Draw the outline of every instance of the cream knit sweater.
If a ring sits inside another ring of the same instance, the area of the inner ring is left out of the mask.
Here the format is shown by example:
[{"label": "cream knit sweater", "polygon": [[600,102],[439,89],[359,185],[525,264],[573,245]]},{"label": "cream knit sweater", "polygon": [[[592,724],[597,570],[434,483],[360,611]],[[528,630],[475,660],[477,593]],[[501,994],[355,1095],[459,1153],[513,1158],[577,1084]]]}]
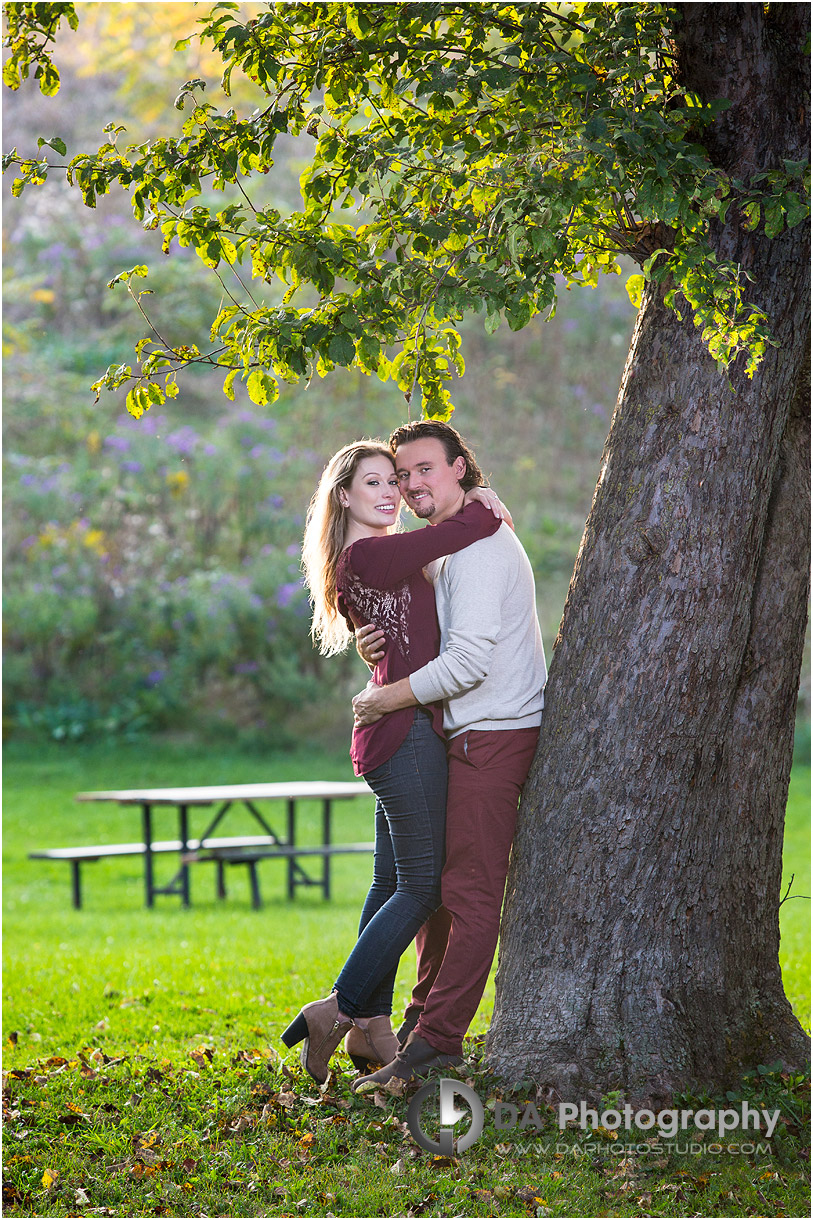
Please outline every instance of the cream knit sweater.
[{"label": "cream knit sweater", "polygon": [[434,581],[441,636],[441,654],[409,677],[411,688],[421,705],[445,699],[444,728],[450,737],[468,730],[501,730],[540,726],[547,672],[541,634],[536,612],[534,579],[529,560],[516,534],[504,522],[495,534],[430,565],[428,571]]}]

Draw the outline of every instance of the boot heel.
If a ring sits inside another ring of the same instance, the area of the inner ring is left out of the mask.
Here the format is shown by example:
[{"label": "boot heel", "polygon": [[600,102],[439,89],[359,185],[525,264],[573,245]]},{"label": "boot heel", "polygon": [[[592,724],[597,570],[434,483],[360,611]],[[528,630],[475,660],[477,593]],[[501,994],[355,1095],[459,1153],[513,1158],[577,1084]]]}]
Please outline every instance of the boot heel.
[{"label": "boot heel", "polygon": [[295,1019],[281,1035],[282,1042],[288,1047],[292,1047],[304,1039],[308,1036],[308,1025],[304,1015],[301,1011]]},{"label": "boot heel", "polygon": [[370,1061],[366,1058],[354,1054],[350,1054],[350,1058],[357,1070],[365,1074],[369,1073],[371,1066]]}]

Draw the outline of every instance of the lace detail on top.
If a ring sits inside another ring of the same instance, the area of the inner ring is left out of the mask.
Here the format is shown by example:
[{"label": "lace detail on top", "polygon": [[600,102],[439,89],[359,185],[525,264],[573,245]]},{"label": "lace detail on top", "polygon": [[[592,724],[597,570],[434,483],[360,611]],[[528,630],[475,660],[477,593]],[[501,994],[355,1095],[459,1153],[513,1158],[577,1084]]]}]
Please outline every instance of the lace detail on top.
[{"label": "lace detail on top", "polygon": [[339,563],[337,574],[337,588],[349,608],[353,610],[362,624],[374,623],[377,627],[383,630],[389,639],[393,640],[404,659],[409,662],[409,612],[411,601],[411,593],[408,579],[387,589],[379,589],[368,586],[358,577],[349,561],[343,555]]}]

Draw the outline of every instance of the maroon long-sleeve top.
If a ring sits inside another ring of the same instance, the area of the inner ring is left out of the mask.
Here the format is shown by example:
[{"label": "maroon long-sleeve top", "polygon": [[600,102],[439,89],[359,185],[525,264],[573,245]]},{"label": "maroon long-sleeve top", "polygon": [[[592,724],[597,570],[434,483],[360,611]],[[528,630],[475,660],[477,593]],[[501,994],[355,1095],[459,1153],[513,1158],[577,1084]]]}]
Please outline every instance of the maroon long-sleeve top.
[{"label": "maroon long-sleeve top", "polygon": [[[421,570],[431,561],[458,551],[472,543],[495,533],[502,522],[476,500],[445,522],[410,532],[362,539],[346,547],[339,559],[336,576],[338,607],[352,629],[372,623],[384,631],[386,653],[373,672],[373,681],[386,686],[412,674],[438,655],[441,646],[433,586]],[[366,774],[392,757],[405,739],[415,715],[412,707],[391,712],[373,724],[354,728],[351,755],[356,775]],[[441,704],[431,705],[434,730],[443,738]]]}]

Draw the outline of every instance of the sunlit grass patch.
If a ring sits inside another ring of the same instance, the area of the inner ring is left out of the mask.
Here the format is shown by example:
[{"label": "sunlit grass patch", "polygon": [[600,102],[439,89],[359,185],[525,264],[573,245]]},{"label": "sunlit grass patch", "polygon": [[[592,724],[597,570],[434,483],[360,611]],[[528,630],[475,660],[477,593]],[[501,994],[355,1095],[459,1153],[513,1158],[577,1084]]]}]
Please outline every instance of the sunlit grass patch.
[{"label": "sunlit grass patch", "polygon": [[[305,777],[351,778],[346,755],[305,750],[267,757],[156,744],[150,747],[9,749],[6,757],[4,1051],[6,1073],[5,1210],[8,1216],[387,1215],[442,1216],[807,1215],[808,1087],[804,1079],[768,1071],[742,1086],[745,1094],[784,1115],[766,1149],[745,1153],[659,1151],[644,1139],[621,1155],[619,1141],[559,1126],[529,1086],[511,1093],[480,1069],[475,1035],[463,1071],[486,1104],[500,1097],[521,1105],[535,1098],[544,1129],[497,1131],[488,1116],[482,1137],[472,1148],[445,1165],[418,1149],[405,1129],[408,1098],[359,1099],[350,1094],[351,1063],[337,1055],[335,1078],[323,1094],[299,1068],[297,1051],[285,1052],[277,1037],[304,1002],[328,991],[353,939],[370,869],[370,858],[338,859],[332,901],[303,890],[292,903],[284,897],[284,865],[268,860],[260,871],[265,907],[254,912],[245,878],[236,877],[226,902],[217,902],[210,868],[193,873],[193,906],[187,911],[169,897],[145,911],[139,862],[103,862],[88,869],[85,908],[72,911],[66,867],[26,860],[29,846],[133,838],[133,811],[74,804],[76,790],[124,785],[197,783],[203,767],[214,783]],[[810,960],[802,955],[809,904],[798,899],[781,907],[785,985],[801,1017],[808,990]],[[792,892],[809,893],[807,772],[795,772],[788,809],[785,874],[797,873]],[[342,837],[358,841],[370,837],[370,801],[360,800],[335,810]],[[398,975],[396,1009],[406,1002],[415,965],[410,951]],[[485,1032],[494,997],[491,983],[471,1032]],[[317,835],[320,810],[303,808],[303,830]]]}]

